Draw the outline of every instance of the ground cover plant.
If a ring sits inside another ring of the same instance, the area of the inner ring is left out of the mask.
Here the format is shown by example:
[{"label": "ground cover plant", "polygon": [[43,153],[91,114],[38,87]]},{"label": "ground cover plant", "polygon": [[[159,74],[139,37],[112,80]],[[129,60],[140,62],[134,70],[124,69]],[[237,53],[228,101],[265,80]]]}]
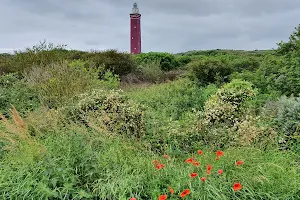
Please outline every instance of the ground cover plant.
[{"label": "ground cover plant", "polygon": [[207,199],[218,200],[245,199],[295,200],[300,199],[300,100],[299,27],[292,33],[289,42],[280,42],[277,49],[264,51],[244,51],[222,50],[193,51],[176,54],[153,52],[134,55],[113,50],[87,52],[67,50],[65,46],[42,43],[11,55],[6,53],[0,56],[0,199],[101,199],[105,200],[178,199]]}]

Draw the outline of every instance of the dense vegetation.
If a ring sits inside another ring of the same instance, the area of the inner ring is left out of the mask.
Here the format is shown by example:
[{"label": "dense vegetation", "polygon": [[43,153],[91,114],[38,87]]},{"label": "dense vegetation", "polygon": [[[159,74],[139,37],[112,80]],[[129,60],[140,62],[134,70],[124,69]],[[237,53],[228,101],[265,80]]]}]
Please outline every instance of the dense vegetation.
[{"label": "dense vegetation", "polygon": [[10,54],[0,54],[0,199],[7,199],[161,199],[281,199],[300,199],[300,25],[291,35],[289,41],[278,43],[278,49],[263,51],[245,51],[223,50],[195,51],[176,54],[161,52],[154,52],[132,55],[114,50],[95,52],[69,51],[62,45],[47,44],[43,42],[36,46]]}]

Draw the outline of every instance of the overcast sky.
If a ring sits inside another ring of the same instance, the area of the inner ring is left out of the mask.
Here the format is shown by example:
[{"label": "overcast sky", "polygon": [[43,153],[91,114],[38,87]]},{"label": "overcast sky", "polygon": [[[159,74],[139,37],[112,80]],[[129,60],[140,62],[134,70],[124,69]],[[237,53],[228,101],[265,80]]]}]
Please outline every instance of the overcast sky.
[{"label": "overcast sky", "polygon": [[282,40],[286,41],[295,28],[300,22],[300,0],[139,0],[135,1],[129,0],[0,0],[0,52],[10,52],[14,50],[20,50],[34,45],[45,39],[49,42],[57,44],[66,44],[70,49],[91,50],[117,49],[121,51],[129,51],[130,43],[129,15],[133,3],[137,2],[142,15],[141,22],[142,48],[142,52],[157,51],[162,51],[176,53],[190,50],[213,49],[243,49],[247,50],[276,48],[276,43]]}]

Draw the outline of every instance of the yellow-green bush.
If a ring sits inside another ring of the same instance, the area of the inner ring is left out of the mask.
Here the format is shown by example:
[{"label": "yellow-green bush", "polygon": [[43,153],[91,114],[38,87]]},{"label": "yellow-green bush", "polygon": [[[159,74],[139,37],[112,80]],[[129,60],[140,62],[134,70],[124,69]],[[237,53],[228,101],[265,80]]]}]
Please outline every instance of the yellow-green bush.
[{"label": "yellow-green bush", "polygon": [[63,104],[68,102],[76,95],[84,92],[100,84],[98,77],[99,71],[92,68],[86,68],[79,64],[73,65],[67,62],[51,64],[46,67],[38,66],[32,67],[29,71],[24,74],[26,82],[33,87],[37,89],[39,93],[44,104],[50,107],[56,107]]},{"label": "yellow-green bush", "polygon": [[190,72],[190,74],[192,78],[196,78],[201,85],[206,85],[210,83],[221,83],[224,81],[225,77],[231,74],[233,70],[232,69],[231,65],[229,63],[226,59],[210,57],[209,57],[198,60],[197,60],[190,62],[187,66]]}]

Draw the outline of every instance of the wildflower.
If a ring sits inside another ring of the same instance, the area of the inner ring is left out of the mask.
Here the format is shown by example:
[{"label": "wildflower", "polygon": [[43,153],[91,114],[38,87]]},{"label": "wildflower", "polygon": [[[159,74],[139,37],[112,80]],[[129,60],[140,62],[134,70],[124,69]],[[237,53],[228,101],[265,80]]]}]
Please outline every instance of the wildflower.
[{"label": "wildflower", "polygon": [[194,158],[189,158],[184,162],[191,163],[194,161]]},{"label": "wildflower", "polygon": [[219,156],[218,157],[217,155],[216,160],[219,160]]},{"label": "wildflower", "polygon": [[201,155],[203,154],[203,151],[202,150],[198,150],[198,154]]},{"label": "wildflower", "polygon": [[153,163],[154,165],[158,165],[159,163],[159,161],[158,160],[154,160]]},{"label": "wildflower", "polygon": [[209,171],[213,168],[212,167],[209,163],[207,166],[207,170]]},{"label": "wildflower", "polygon": [[217,157],[218,156],[219,157],[224,155],[224,152],[219,150],[216,152]]},{"label": "wildflower", "polygon": [[200,166],[200,165],[197,161],[193,161],[192,164],[195,166]]},{"label": "wildflower", "polygon": [[165,165],[161,164],[157,164],[156,167],[157,170],[159,170],[165,167]]},{"label": "wildflower", "polygon": [[137,199],[133,197],[131,198],[129,199],[131,200],[135,200]]},{"label": "wildflower", "polygon": [[207,177],[202,177],[201,180],[203,182],[205,182],[206,178]]},{"label": "wildflower", "polygon": [[198,173],[191,173],[190,176],[192,178],[196,178],[194,177],[198,176]]},{"label": "wildflower", "polygon": [[222,175],[223,171],[221,168],[219,171],[218,169],[218,174],[221,175]]},{"label": "wildflower", "polygon": [[238,165],[236,166],[241,165],[245,163],[242,161],[236,161],[236,163],[234,164]]},{"label": "wildflower", "polygon": [[158,200],[166,200],[167,199],[167,195],[166,194],[164,195],[160,195],[158,198]]},{"label": "wildflower", "polygon": [[237,191],[242,189],[242,185],[239,183],[234,183],[233,188],[234,191]]},{"label": "wildflower", "polygon": [[164,156],[167,160],[169,157],[169,156],[165,154],[164,155]]},{"label": "wildflower", "polygon": [[180,195],[181,198],[183,198],[187,196],[189,193],[190,195],[190,190],[189,189],[185,189]]},{"label": "wildflower", "polygon": [[212,171],[208,170],[206,172],[207,175],[211,174],[211,172]]},{"label": "wildflower", "polygon": [[174,191],[172,187],[169,187],[169,190],[171,194],[174,194]]}]

